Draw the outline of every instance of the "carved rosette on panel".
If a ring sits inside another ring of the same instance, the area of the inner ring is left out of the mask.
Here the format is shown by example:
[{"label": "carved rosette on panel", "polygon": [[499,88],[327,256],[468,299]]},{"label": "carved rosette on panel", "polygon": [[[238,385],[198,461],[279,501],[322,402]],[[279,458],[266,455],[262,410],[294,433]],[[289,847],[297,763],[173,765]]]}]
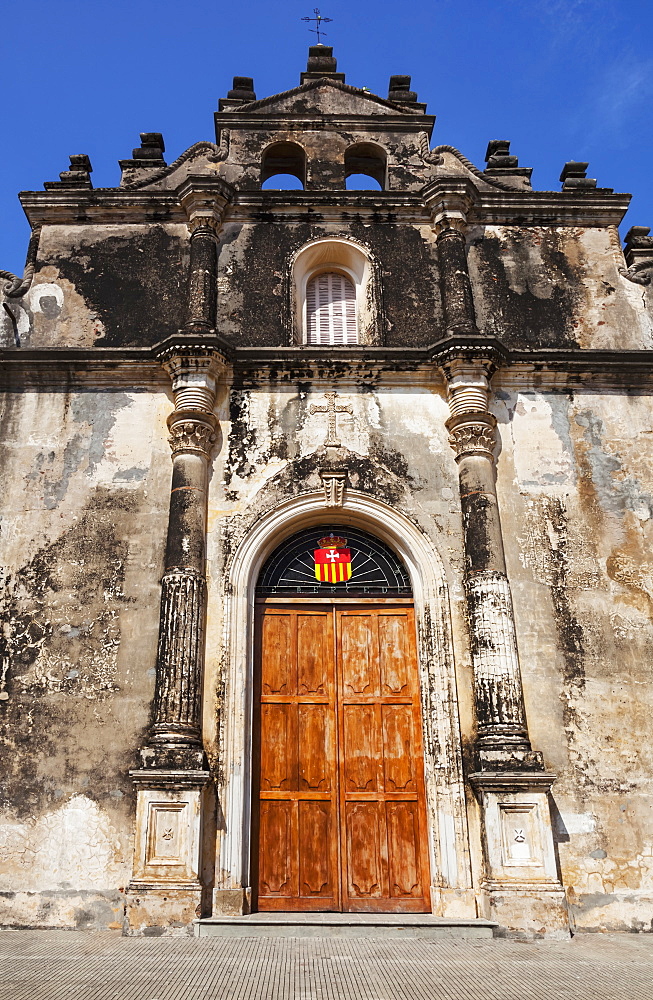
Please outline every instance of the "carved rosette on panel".
[{"label": "carved rosette on panel", "polygon": [[163,577],[157,668],[157,685],[155,707],[155,722],[152,733],[155,738],[159,734],[169,740],[172,735],[197,742],[200,732],[201,664],[203,645],[203,627],[206,586],[204,577],[194,570],[185,569],[169,571]]},{"label": "carved rosette on panel", "polygon": [[199,454],[208,459],[217,438],[215,430],[215,419],[212,414],[206,415],[193,410],[176,410],[167,420],[170,433],[169,441],[173,459],[179,454]]}]

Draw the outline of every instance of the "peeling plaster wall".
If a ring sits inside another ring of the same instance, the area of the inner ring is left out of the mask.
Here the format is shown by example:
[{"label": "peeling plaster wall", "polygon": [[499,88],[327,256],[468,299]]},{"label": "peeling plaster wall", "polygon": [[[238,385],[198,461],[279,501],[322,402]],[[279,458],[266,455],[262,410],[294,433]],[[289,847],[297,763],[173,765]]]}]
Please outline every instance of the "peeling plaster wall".
[{"label": "peeling plaster wall", "polygon": [[[379,212],[374,225],[354,220],[345,225],[320,221],[319,213],[311,212],[311,223],[268,225],[264,205],[260,221],[243,225],[232,223],[226,225],[220,246],[218,288],[218,327],[222,335],[240,346],[272,346],[289,343],[291,304],[290,295],[290,265],[294,254],[312,240],[329,237],[354,238],[368,250],[378,265],[385,323],[382,333],[383,342],[391,346],[404,345],[421,346],[435,342],[442,322],[442,310],[437,278],[435,239],[429,226],[399,225],[391,213]],[[425,273],[431,280],[424,281]]]},{"label": "peeling plaster wall", "polygon": [[[3,616],[2,789],[0,896],[4,923],[38,926],[118,926],[131,863],[133,794],[127,771],[150,718],[170,466],[163,427],[171,404],[164,393],[8,393],[2,414],[4,503],[0,527],[6,570]],[[579,929],[649,929],[653,915],[652,758],[650,743],[653,565],[651,554],[653,479],[649,459],[650,399],[639,394],[557,394],[518,390],[496,377],[494,408],[501,436],[498,487],[532,742],[558,775],[552,802],[561,872]],[[274,386],[250,379],[222,392],[217,407],[224,443],[211,471],[208,549],[209,592],[204,717],[207,750],[220,789],[225,719],[219,713],[228,679],[224,609],[228,567],[238,544],[260,515],[289,495],[320,488],[318,470],[326,433],[326,415],[309,412],[329,387],[318,377]],[[462,543],[457,473],[444,424],[448,408],[442,391],[414,385],[389,388],[377,380],[338,386],[339,402],[353,407],[337,420],[352,487],[373,493],[404,513],[429,537],[444,559],[449,584],[464,758],[473,737],[472,687],[462,593]],[[474,856],[476,879],[481,877],[481,858]],[[325,508],[325,525],[338,516]]]},{"label": "peeling plaster wall", "polygon": [[188,232],[186,226],[157,224],[145,226],[45,226],[41,234],[36,272],[32,286],[23,298],[5,301],[5,308],[0,308],[0,347],[115,347],[156,343],[178,330],[184,319],[188,258]]},{"label": "peeling plaster wall", "polygon": [[502,451],[499,461],[499,496],[514,600],[528,720],[533,744],[543,750],[547,766],[559,775],[552,791],[561,869],[577,926],[584,929],[653,929],[653,753],[651,741],[653,702],[653,469],[651,465],[651,399],[637,394],[543,394],[500,389],[495,411],[500,423]]},{"label": "peeling plaster wall", "polygon": [[626,267],[620,253],[618,262],[607,229],[586,229],[566,227],[510,227],[486,226],[475,229],[470,235],[469,262],[480,329],[497,334],[506,346],[513,348],[544,347],[611,349],[650,349],[653,345],[653,324],[645,306],[651,293],[619,275],[617,266]]},{"label": "peeling plaster wall", "polygon": [[0,464],[3,474],[0,520],[3,576],[0,647],[0,922],[16,925],[115,927],[123,914],[120,892],[131,872],[133,792],[128,772],[149,716],[154,683],[159,591],[166,527],[170,464],[163,428],[170,403],[164,393],[96,392],[6,393],[0,413]]}]

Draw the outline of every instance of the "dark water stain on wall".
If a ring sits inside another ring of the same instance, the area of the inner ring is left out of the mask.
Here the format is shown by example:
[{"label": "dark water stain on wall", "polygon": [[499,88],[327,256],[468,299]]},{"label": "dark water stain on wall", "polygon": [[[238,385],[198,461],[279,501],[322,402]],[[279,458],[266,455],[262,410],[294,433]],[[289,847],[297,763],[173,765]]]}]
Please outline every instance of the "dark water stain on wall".
[{"label": "dark water stain on wall", "polygon": [[[97,489],[72,527],[36,553],[33,558],[6,581],[2,612],[3,626],[0,655],[9,666],[6,676],[8,699],[0,704],[0,739],[3,761],[0,795],[4,808],[19,818],[34,817],[79,790],[99,801],[107,797],[112,807],[121,799],[129,811],[132,796],[128,770],[132,762],[135,730],[146,721],[149,682],[136,676],[125,691],[116,658],[122,638],[121,611],[129,601],[123,590],[131,515],[139,503],[134,494]],[[128,727],[124,727],[122,701],[136,710]]]}]

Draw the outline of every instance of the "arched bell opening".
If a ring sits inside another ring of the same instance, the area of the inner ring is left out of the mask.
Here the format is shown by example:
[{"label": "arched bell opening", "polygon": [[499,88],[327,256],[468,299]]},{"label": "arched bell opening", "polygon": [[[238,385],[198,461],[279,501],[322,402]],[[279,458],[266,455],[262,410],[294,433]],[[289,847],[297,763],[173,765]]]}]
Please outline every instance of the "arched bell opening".
[{"label": "arched bell opening", "polygon": [[387,174],[387,156],[385,150],[375,143],[361,142],[350,146],[345,153],[345,176],[348,180],[355,177],[356,181],[351,183],[347,182],[347,187],[353,189],[361,189],[365,177],[370,178],[374,183],[367,184],[369,188],[379,188],[385,191]]},{"label": "arched bell opening", "polygon": [[281,188],[287,189],[287,186],[298,187],[290,178],[294,178],[300,182],[299,186],[305,188],[306,176],[306,155],[304,149],[296,143],[290,142],[276,142],[266,148],[263,153],[260,178],[261,186],[266,189]]}]

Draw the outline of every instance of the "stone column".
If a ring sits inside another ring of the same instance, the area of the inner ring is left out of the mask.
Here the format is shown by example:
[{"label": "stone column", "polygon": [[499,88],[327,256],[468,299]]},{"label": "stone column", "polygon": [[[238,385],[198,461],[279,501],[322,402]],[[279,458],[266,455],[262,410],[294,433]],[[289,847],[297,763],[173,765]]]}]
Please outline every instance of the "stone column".
[{"label": "stone column", "polygon": [[201,693],[206,582],[205,561],[208,474],[211,451],[216,439],[216,419],[213,412],[218,377],[225,367],[225,359],[214,350],[197,345],[181,352],[174,347],[162,361],[172,380],[175,408],[168,420],[173,463],[165,566],[162,584],[154,721],[143,755],[144,765],[149,760],[160,766],[202,767],[204,758],[201,737]]},{"label": "stone column", "polygon": [[205,562],[208,474],[211,451],[217,439],[217,421],[213,411],[218,379],[225,370],[225,359],[209,345],[187,343],[169,347],[160,358],[171,377],[176,408],[168,419],[172,457],[172,475],[165,566],[162,582],[153,723],[141,752],[141,767],[131,772],[137,791],[136,831],[133,874],[127,892],[125,931],[129,934],[143,934],[148,927],[175,926],[184,928],[209,908],[209,887],[205,883],[202,870],[206,860],[202,842],[211,843],[206,826],[215,810],[209,807],[213,795],[201,737],[202,686],[206,589]]},{"label": "stone column", "polygon": [[184,330],[163,349],[158,357],[171,378],[175,408],[167,421],[172,457],[172,476],[164,572],[162,582],[153,720],[141,753],[141,767],[131,772],[137,791],[136,824],[133,875],[126,892],[125,933],[144,934],[149,927],[166,928],[168,933],[186,933],[193,919],[206,913],[209,907],[211,849],[215,847],[213,791],[202,742],[201,722],[206,586],[206,534],[209,463],[219,433],[214,409],[218,382],[226,370],[226,360],[215,345],[218,233],[229,192],[214,179],[190,179],[180,198],[188,214],[190,233],[187,320]]},{"label": "stone column", "polygon": [[451,216],[442,204],[436,219],[440,281],[447,334],[455,340],[440,362],[446,381],[450,415],[446,423],[458,465],[465,561],[464,580],[474,679],[477,727],[476,754],[477,771],[468,776],[477,794],[481,810],[484,863],[480,900],[485,915],[513,931],[545,931],[547,936],[562,937],[570,935],[564,893],[558,878],[548,797],[555,776],[544,771],[542,754],[531,749],[526,720],[512,599],[507,575],[495,477],[496,419],[489,411],[490,379],[498,359],[496,349],[477,331],[471,285],[467,268],[462,210]]},{"label": "stone column", "polygon": [[189,270],[187,331],[194,333],[209,333],[215,328],[216,322],[217,294],[217,269],[219,221],[211,216],[197,215],[188,223],[191,231],[190,244],[190,263]]},{"label": "stone column", "polygon": [[477,747],[480,762],[486,765],[514,766],[526,760],[529,767],[542,766],[540,756],[532,753],[528,737],[523,698],[512,601],[506,570],[501,525],[496,492],[494,460],[496,420],[488,409],[491,358],[477,356],[451,358],[444,363],[451,417],[446,422],[458,466],[465,553],[465,583],[475,687],[475,699],[478,728]]}]

